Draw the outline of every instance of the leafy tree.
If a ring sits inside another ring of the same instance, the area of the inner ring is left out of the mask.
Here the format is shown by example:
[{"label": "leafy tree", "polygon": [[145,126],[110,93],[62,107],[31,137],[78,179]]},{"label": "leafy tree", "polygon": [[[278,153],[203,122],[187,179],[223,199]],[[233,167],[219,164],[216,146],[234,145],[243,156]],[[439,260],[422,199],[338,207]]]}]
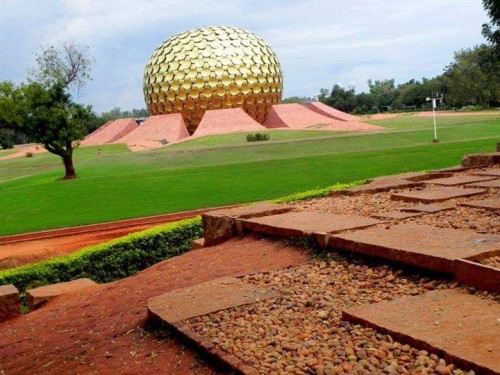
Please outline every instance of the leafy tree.
[{"label": "leafy tree", "polygon": [[490,24],[486,23],[482,25],[482,33],[485,38],[496,47],[497,54],[500,54],[500,2],[497,0],[483,0],[483,5],[489,16],[491,20]]},{"label": "leafy tree", "polygon": [[384,106],[391,106],[397,94],[395,86],[395,79],[378,80],[372,81],[372,79],[368,80],[369,91],[374,97],[376,103],[379,107]]},{"label": "leafy tree", "polygon": [[85,107],[72,101],[70,95],[66,92],[62,83],[57,82],[48,87],[36,82],[32,82],[26,85],[15,86],[11,83],[0,83],[0,121],[3,129],[11,128],[18,129],[26,134],[35,142],[43,144],[48,151],[61,157],[65,168],[65,176],[61,179],[70,179],[77,178],[73,163],[73,153],[77,140],[83,138],[85,131],[85,124],[90,120],[92,111],[90,106]]},{"label": "leafy tree", "polygon": [[50,85],[58,83],[64,87],[70,89],[76,88],[78,92],[88,81],[92,80],[90,73],[92,68],[93,59],[89,53],[89,47],[78,44],[72,41],[64,41],[54,45],[46,45],[41,47],[39,52],[36,56],[36,66],[29,71],[33,81],[37,81],[46,85]]},{"label": "leafy tree", "polygon": [[300,104],[304,103],[308,103],[313,101],[313,98],[309,97],[305,97],[293,96],[284,99],[280,102],[285,103],[300,103]]},{"label": "leafy tree", "polygon": [[343,88],[337,84],[335,84],[332,89],[329,97],[326,97],[323,102],[328,105],[345,112],[352,112],[356,106],[356,100],[355,91],[353,87],[346,89]]},{"label": "leafy tree", "polygon": [[476,47],[461,50],[455,53],[453,62],[446,68],[444,76],[447,81],[448,91],[448,98],[454,104],[464,105],[465,104],[479,104],[485,108],[489,107],[491,101],[496,101],[500,100],[500,62],[493,47],[484,44]]}]

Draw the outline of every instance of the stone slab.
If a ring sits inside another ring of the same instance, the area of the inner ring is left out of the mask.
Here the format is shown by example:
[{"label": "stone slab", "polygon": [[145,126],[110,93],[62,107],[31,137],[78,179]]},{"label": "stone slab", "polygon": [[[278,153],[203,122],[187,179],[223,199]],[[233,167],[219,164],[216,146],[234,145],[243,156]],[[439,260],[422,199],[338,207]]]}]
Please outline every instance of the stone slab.
[{"label": "stone slab", "polygon": [[6,321],[16,317],[21,314],[21,305],[20,301],[19,292],[17,288],[13,285],[2,285],[0,288],[0,322]]},{"label": "stone slab", "polygon": [[191,245],[191,249],[193,250],[195,249],[199,249],[204,247],[204,238],[199,238],[197,239],[192,241]]},{"label": "stone slab", "polygon": [[26,293],[30,310],[34,310],[56,297],[62,295],[76,292],[89,287],[97,285],[95,282],[87,278],[81,278],[71,281],[58,283],[27,290]]},{"label": "stone slab", "polygon": [[339,215],[317,212],[290,212],[266,217],[247,219],[242,221],[242,226],[244,230],[257,233],[281,237],[297,237],[310,236],[314,233],[329,233],[352,229],[363,228],[381,223],[381,221],[360,216],[346,215]]},{"label": "stone slab", "polygon": [[489,210],[496,211],[500,210],[500,198],[494,198],[492,199],[480,200],[461,203],[462,206],[472,207],[476,208],[480,208]]},{"label": "stone slab", "polygon": [[413,212],[395,211],[389,211],[387,212],[374,214],[370,215],[375,218],[384,219],[400,220],[423,215],[423,213],[422,212],[418,212],[412,213]]},{"label": "stone slab", "polygon": [[472,231],[442,228],[424,225],[419,225],[410,223],[395,225],[388,228],[382,227],[374,227],[348,233],[332,234],[328,242],[328,247],[345,250],[383,258],[409,265],[436,271],[454,273],[454,263],[456,259],[464,258],[500,249],[500,236],[479,234]]},{"label": "stone slab", "polygon": [[466,189],[454,187],[429,187],[422,190],[397,193],[391,195],[391,200],[400,200],[408,202],[419,202],[428,203],[445,201],[454,198],[471,196],[483,193],[487,190],[470,188]]},{"label": "stone slab", "polygon": [[500,313],[500,304],[480,297],[453,290],[439,290],[416,296],[403,297],[392,301],[368,305],[343,311],[343,318],[353,323],[366,325],[384,333],[388,333],[400,342],[433,352],[456,364],[465,369],[473,369],[478,374],[498,374],[500,370],[500,363],[498,356],[500,352],[500,326],[498,320]]},{"label": "stone slab", "polygon": [[464,156],[461,163],[463,167],[471,167],[488,166],[492,166],[500,163],[500,152],[496,152],[492,153],[474,154]]},{"label": "stone slab", "polygon": [[[459,283],[495,293],[500,293],[500,269],[477,262],[477,257],[472,257],[465,259],[458,259],[455,263],[455,278]],[[489,255],[498,255],[499,252],[495,252]]]},{"label": "stone slab", "polygon": [[483,182],[468,184],[467,186],[475,187],[480,188],[500,188],[500,179],[493,179],[495,180],[491,180]]},{"label": "stone slab", "polygon": [[454,207],[438,205],[434,204],[420,204],[422,205],[418,205],[411,207],[405,207],[399,208],[400,211],[407,212],[412,212],[431,213],[435,213],[443,211],[450,210],[454,209]]},{"label": "stone slab", "polygon": [[204,232],[205,246],[211,246],[219,244],[228,240],[236,234],[237,230],[236,219],[242,219],[273,215],[288,212],[295,208],[292,206],[264,202],[261,203],[213,211],[211,211],[202,215],[202,221]]},{"label": "stone slab", "polygon": [[455,186],[467,184],[471,183],[488,181],[493,179],[495,177],[479,176],[453,176],[455,177],[450,177],[428,180],[424,181],[428,184],[432,184],[446,186]]},{"label": "stone slab", "polygon": [[276,296],[275,292],[250,284],[242,282],[240,279],[233,277],[225,277],[189,287],[177,289],[152,299],[148,303],[148,315],[153,316],[156,318],[171,324],[177,322],[247,304],[253,303]]},{"label": "stone slab", "polygon": [[477,171],[474,172],[475,175],[484,176],[491,176],[500,177],[500,168],[489,168],[489,169]]},{"label": "stone slab", "polygon": [[403,189],[421,186],[425,184],[422,182],[414,181],[410,181],[406,179],[395,177],[390,177],[388,178],[383,178],[375,179],[363,185],[354,187],[349,189],[339,190],[334,190],[329,194],[333,196],[344,195],[356,195],[366,193],[371,193],[384,192],[389,191],[395,189]]}]

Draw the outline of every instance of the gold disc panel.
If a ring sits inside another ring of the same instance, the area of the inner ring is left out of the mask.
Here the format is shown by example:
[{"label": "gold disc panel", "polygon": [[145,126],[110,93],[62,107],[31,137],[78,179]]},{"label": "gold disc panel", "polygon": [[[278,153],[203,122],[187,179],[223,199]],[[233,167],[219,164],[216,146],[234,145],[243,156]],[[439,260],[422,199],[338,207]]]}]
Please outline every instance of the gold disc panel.
[{"label": "gold disc panel", "polygon": [[206,27],[191,30],[175,35],[161,44],[153,53],[145,68],[143,89],[147,108],[151,115],[175,113],[181,113],[191,134],[196,129],[205,111],[211,109],[231,108],[240,107],[259,123],[263,124],[266,120],[272,105],[280,102],[282,96],[283,80],[281,67],[276,55],[260,37],[241,29],[229,27]]}]

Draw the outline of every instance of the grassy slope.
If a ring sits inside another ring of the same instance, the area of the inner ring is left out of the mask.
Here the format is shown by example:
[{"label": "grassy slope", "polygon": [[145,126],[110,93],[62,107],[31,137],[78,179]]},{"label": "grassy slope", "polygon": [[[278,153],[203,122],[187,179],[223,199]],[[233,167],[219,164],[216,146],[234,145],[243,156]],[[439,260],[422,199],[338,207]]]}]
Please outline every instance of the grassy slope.
[{"label": "grassy slope", "polygon": [[[186,210],[202,207],[269,199],[303,190],[393,173],[442,167],[457,164],[463,154],[482,151],[491,151],[500,133],[500,120],[482,120],[482,124],[441,126],[441,144],[435,145],[428,143],[432,136],[428,129],[392,132],[348,137],[344,136],[310,141],[298,140],[289,143],[259,144],[254,146],[203,150],[168,150],[151,152],[131,153],[117,146],[103,148],[104,158],[96,159],[94,150],[80,149],[77,158],[77,170],[82,178],[75,181],[53,182],[61,173],[57,158],[49,159],[58,166],[35,175],[0,184],[0,235],[113,220],[125,218]],[[7,168],[0,162],[0,181],[3,172],[15,168],[12,164]],[[25,168],[31,160],[21,158],[16,161]]]}]

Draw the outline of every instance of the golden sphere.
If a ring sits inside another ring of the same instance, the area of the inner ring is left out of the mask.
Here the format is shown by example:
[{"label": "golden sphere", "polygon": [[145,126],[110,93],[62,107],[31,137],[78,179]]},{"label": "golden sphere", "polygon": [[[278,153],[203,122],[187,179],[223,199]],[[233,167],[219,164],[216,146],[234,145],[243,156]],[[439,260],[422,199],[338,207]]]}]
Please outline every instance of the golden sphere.
[{"label": "golden sphere", "polygon": [[282,98],[283,78],[280,63],[271,48],[259,37],[247,31],[231,27],[205,27],[187,31],[173,36],[164,42],[154,51],[145,68],[143,89],[147,108],[152,115],[174,113],[181,113],[191,133],[196,129],[205,111],[211,109],[231,108],[240,107],[259,123],[263,124],[266,120],[272,105],[278,103]]}]

